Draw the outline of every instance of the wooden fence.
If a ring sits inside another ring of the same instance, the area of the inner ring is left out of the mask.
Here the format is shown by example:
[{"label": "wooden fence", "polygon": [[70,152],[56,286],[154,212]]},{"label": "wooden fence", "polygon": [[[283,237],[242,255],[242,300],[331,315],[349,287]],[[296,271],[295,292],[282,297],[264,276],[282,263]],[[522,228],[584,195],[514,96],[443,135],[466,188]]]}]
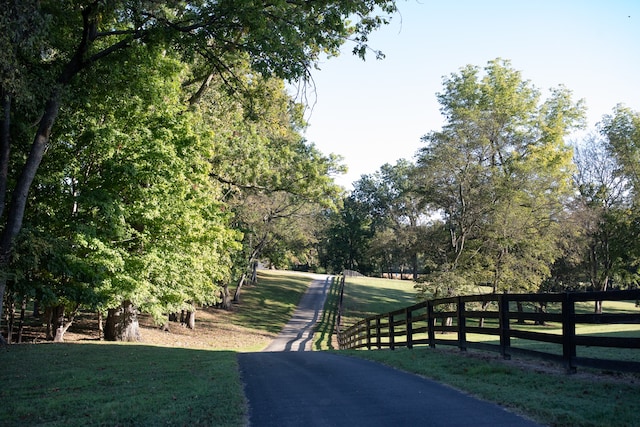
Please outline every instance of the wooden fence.
[{"label": "wooden fence", "polygon": [[[545,358],[563,363],[569,372],[575,372],[577,366],[624,371],[640,372],[640,352],[635,360],[621,360],[615,358],[577,357],[577,348],[602,347],[617,349],[640,349],[640,338],[634,327],[624,327],[627,331],[621,336],[607,332],[588,335],[576,332],[576,325],[640,324],[640,309],[600,314],[591,313],[596,301],[640,301],[640,290],[623,291],[538,294],[491,294],[455,297],[426,301],[395,311],[367,318],[342,331],[338,328],[338,341],[340,349],[415,347],[420,344],[434,348],[438,345],[456,346],[462,351],[473,348],[498,352],[507,359],[514,353]],[[490,335],[493,339],[479,338],[479,335]],[[524,343],[545,343],[527,347]],[[594,304],[585,306],[586,301]]]}]

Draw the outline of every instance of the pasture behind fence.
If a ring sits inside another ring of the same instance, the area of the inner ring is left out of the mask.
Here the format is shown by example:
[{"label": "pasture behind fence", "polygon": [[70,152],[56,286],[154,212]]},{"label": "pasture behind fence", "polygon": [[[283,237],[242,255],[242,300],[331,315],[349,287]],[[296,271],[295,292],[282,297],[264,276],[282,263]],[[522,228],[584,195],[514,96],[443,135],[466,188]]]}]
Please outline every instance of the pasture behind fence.
[{"label": "pasture behind fence", "polygon": [[[490,294],[454,297],[424,301],[395,311],[366,318],[344,330],[338,326],[338,341],[340,349],[361,349],[427,346],[434,348],[439,345],[457,346],[462,351],[472,348],[498,352],[506,358],[519,354],[544,358],[562,363],[569,372],[575,372],[578,366],[612,370],[640,372],[640,336],[640,310],[631,303],[625,304],[632,309],[598,314],[588,312],[586,307],[593,307],[596,301],[610,302],[615,301],[640,301],[640,290],[622,291],[532,294]],[[591,356],[589,350],[580,356],[576,353],[578,349],[603,348],[613,349],[606,358]],[[622,325],[623,333],[598,332],[595,325]],[[624,360],[618,357],[620,352],[633,352],[632,356]],[[580,332],[587,324],[597,331],[590,333]]]}]

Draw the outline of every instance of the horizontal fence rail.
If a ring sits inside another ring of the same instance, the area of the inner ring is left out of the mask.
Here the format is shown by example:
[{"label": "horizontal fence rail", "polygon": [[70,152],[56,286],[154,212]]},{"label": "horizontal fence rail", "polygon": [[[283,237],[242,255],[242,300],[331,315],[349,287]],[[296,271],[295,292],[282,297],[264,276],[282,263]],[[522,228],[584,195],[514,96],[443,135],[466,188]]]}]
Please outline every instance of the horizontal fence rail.
[{"label": "horizontal fence rail", "polygon": [[[628,311],[599,314],[576,312],[577,303],[604,301],[640,301],[640,290],[572,293],[522,294],[490,294],[454,297],[426,301],[398,310],[364,319],[344,330],[338,329],[338,342],[340,349],[363,349],[426,346],[434,348],[438,345],[456,346],[463,351],[472,348],[499,352],[507,360],[514,354],[528,355],[557,361],[563,364],[569,372],[575,372],[578,366],[624,371],[640,372],[640,361],[592,357],[578,357],[577,348],[597,347],[619,349],[640,349],[640,326],[624,336],[610,336],[616,334],[576,334],[576,325],[640,325],[640,309]],[[512,344],[516,340],[520,343],[526,342],[545,343],[539,348]],[[492,336],[492,340],[473,340],[478,336]],[[552,352],[546,347],[554,347]]]}]

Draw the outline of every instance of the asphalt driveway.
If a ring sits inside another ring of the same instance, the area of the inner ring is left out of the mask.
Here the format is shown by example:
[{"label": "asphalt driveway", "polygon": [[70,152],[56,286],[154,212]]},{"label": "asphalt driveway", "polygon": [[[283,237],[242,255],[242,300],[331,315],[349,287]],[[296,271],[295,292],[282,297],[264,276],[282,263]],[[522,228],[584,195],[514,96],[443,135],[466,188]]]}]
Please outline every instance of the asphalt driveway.
[{"label": "asphalt driveway", "polygon": [[327,352],[311,352],[314,325],[320,316],[330,284],[330,278],[319,277],[310,286],[293,317],[281,333],[263,352],[238,354],[239,362],[249,406],[250,425],[255,427],[270,426],[287,427],[338,426],[475,426],[536,426],[536,424],[504,409],[495,404],[479,400],[442,384],[374,362]]}]

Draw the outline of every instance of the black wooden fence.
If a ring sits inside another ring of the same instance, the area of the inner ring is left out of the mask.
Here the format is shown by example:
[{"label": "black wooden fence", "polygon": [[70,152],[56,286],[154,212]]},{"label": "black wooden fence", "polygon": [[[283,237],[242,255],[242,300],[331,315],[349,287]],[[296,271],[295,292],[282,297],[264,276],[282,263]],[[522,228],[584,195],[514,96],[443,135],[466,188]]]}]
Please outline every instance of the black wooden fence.
[{"label": "black wooden fence", "polygon": [[[455,297],[425,301],[402,309],[364,319],[343,331],[338,328],[338,342],[341,349],[414,347],[418,345],[427,345],[434,348],[438,345],[453,345],[464,351],[468,348],[496,351],[508,359],[513,353],[545,358],[562,362],[569,372],[575,372],[577,366],[624,371],[640,372],[640,362],[635,360],[618,360],[614,358],[577,357],[577,348],[600,347],[619,349],[640,349],[640,334],[628,331],[621,336],[609,333],[586,335],[576,331],[576,325],[601,324],[637,324],[640,332],[640,309],[600,314],[585,311],[585,302],[591,302],[590,309],[598,301],[621,301],[640,301],[640,290],[621,291],[536,294],[491,294]],[[551,343],[537,349],[525,348],[521,345],[512,345],[512,339],[520,344],[526,342]],[[494,336],[493,340],[482,339],[473,341],[473,334]],[[561,333],[551,326],[561,324]]]}]

